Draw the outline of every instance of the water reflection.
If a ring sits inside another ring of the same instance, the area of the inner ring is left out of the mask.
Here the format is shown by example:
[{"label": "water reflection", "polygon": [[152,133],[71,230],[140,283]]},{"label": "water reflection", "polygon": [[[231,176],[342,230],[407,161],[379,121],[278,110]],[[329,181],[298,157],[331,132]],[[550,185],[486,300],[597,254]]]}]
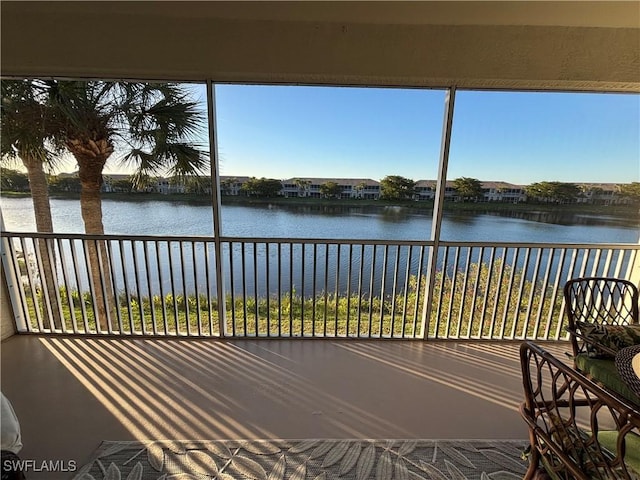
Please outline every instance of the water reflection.
[{"label": "water reflection", "polygon": [[606,215],[586,214],[557,211],[553,212],[545,211],[496,211],[484,210],[484,211],[455,215],[455,218],[465,216],[474,220],[480,215],[496,216],[506,218],[515,218],[529,221],[549,224],[562,225],[607,226],[640,227],[640,222],[638,216],[620,216]]},{"label": "water reflection", "polygon": [[[412,206],[387,207],[382,202],[378,205],[290,205],[274,203],[257,205],[225,204],[222,208],[222,235],[230,237],[356,239],[395,240],[428,240],[431,232],[432,212],[427,208],[416,208]],[[631,215],[602,215],[569,213],[561,211],[469,211],[451,210],[452,205],[446,205],[447,209],[443,217],[442,239],[457,241],[484,241],[578,243],[637,243],[640,236],[638,211]],[[213,232],[213,213],[209,205],[192,206],[182,202],[161,201],[145,202],[132,202],[103,200],[105,233],[112,234],[156,235],[167,236],[190,235],[211,237]],[[7,230],[31,232],[36,229],[31,198],[2,198],[2,212]],[[53,199],[51,203],[55,232],[84,233],[78,200]]]}]

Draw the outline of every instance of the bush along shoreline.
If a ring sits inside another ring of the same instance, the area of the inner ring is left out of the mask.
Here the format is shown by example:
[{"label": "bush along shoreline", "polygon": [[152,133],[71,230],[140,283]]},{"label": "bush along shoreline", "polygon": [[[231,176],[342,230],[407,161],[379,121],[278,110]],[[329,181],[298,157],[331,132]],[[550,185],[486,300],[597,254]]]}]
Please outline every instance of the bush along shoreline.
[{"label": "bush along shoreline", "polygon": [[[225,300],[226,320],[226,335],[238,336],[319,336],[415,338],[419,337],[424,300],[425,277],[414,277],[409,280],[407,291],[383,297],[319,291],[314,295],[304,296],[295,291],[283,292],[280,298],[274,295],[256,297],[227,294]],[[560,323],[562,316],[562,300],[560,295],[553,295],[552,287],[526,279],[522,270],[496,262],[490,267],[487,263],[472,264],[465,280],[464,272],[437,272],[427,335],[432,338],[510,338],[514,337],[543,338],[566,333]],[[141,296],[121,292],[116,296],[117,308],[111,312],[113,330],[129,335],[143,334],[220,336],[217,299],[204,295],[189,294]],[[68,291],[60,286],[60,296],[66,330],[82,333],[96,333],[93,301],[89,292]],[[32,330],[40,330],[36,310],[45,311],[42,291],[34,295],[26,288]],[[529,321],[533,316],[542,320],[538,322]],[[522,285],[513,290],[509,285]],[[502,276],[495,275],[504,269]]]}]

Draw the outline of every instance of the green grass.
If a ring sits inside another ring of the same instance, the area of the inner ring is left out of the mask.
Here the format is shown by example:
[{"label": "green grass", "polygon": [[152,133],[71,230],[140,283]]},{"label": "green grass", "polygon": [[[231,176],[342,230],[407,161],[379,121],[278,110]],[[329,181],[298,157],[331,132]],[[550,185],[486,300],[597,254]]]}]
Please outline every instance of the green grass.
[{"label": "green grass", "polygon": [[[278,297],[226,296],[226,334],[236,336],[328,336],[419,337],[424,300],[425,278],[411,277],[405,300],[404,292],[382,298],[320,292],[313,296],[303,296],[294,291]],[[523,278],[523,273],[497,261],[490,270],[487,263],[471,265],[467,278],[462,271],[446,275],[439,271],[436,275],[428,331],[428,337],[447,338],[470,338],[554,337],[562,317],[560,294]],[[137,297],[120,293],[117,298],[118,308],[111,311],[114,329],[123,333],[220,335],[217,299],[208,300],[205,295]],[[66,331],[96,332],[95,314],[91,297],[88,292],[81,295],[75,290],[68,293],[61,287],[60,295]],[[35,312],[37,307],[45,319],[41,294],[32,295],[28,291],[27,298],[33,329],[39,329]]]}]

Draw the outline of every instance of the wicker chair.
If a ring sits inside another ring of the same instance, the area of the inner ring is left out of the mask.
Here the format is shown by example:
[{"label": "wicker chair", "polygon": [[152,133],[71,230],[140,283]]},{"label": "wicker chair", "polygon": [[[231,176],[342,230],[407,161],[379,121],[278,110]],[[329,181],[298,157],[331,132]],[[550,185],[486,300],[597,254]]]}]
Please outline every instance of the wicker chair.
[{"label": "wicker chair", "polygon": [[[625,385],[618,375],[613,359],[616,355],[618,349],[613,349],[611,343],[607,344],[603,335],[610,339],[615,338],[607,334],[601,334],[603,326],[639,325],[638,288],[630,281],[620,279],[603,277],[587,277],[573,279],[567,282],[564,288],[564,294],[570,339],[575,367],[586,375],[599,382],[614,393],[640,405],[640,398]],[[586,334],[586,326],[595,327],[601,339],[596,341],[598,335]]]},{"label": "wicker chair", "polygon": [[577,330],[577,322],[583,322],[596,323],[602,325],[630,325],[639,323],[638,289],[632,282],[622,279],[603,277],[586,277],[569,280],[564,287],[564,295],[571,343],[574,357],[586,352],[585,340]]},{"label": "wicker chair", "polygon": [[525,342],[521,346],[520,353],[525,399],[520,408],[520,412],[528,426],[531,446],[530,463],[525,479],[539,478],[541,466],[552,479],[576,479],[580,480],[599,479],[623,479],[627,480],[640,478],[640,459],[636,457],[640,452],[640,411],[632,404],[602,388],[582,374],[556,358],[536,344]]}]

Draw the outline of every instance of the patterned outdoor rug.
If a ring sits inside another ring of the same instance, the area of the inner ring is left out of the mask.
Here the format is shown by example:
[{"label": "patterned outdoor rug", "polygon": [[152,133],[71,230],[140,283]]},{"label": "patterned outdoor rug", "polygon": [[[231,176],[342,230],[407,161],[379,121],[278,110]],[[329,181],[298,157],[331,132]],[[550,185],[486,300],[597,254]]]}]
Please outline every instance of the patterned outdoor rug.
[{"label": "patterned outdoor rug", "polygon": [[501,441],[373,440],[230,440],[224,441],[105,442],[99,447],[90,463],[79,470],[73,479],[80,480],[202,480],[208,479],[229,480],[428,480],[510,480],[521,479],[526,469],[526,463],[521,457],[526,441]]}]

